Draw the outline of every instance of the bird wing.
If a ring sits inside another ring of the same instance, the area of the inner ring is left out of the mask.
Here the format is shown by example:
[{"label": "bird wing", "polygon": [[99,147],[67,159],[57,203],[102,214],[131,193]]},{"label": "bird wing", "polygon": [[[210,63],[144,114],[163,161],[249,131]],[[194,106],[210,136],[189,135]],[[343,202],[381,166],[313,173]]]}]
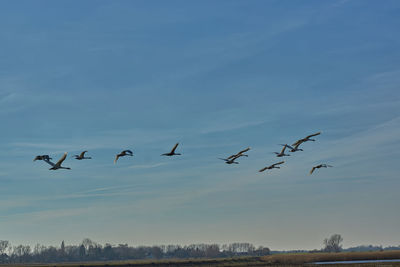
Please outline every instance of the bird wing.
[{"label": "bird wing", "polygon": [[229,157],[228,159],[221,158],[218,158],[218,159],[226,161],[229,161]]},{"label": "bird wing", "polygon": [[81,153],[79,157],[82,158],[84,157],[84,154],[88,151],[85,151],[81,152]]},{"label": "bird wing", "polygon": [[55,165],[56,166],[60,167],[62,163],[66,158],[67,156],[67,152],[64,153],[64,154]]},{"label": "bird wing", "polygon": [[269,168],[270,167],[265,167],[261,169],[260,168],[259,172],[262,172]]},{"label": "bird wing", "polygon": [[294,147],[294,150],[297,150],[298,148],[302,143],[303,142],[301,142],[297,143]]},{"label": "bird wing", "polygon": [[280,154],[284,154],[285,148],[286,150],[287,145],[285,144],[283,147],[283,148],[280,153]]},{"label": "bird wing", "polygon": [[33,160],[34,161],[42,159],[41,158],[41,156],[40,155],[36,156]]},{"label": "bird wing", "polygon": [[233,158],[237,156],[237,154],[233,154],[235,155],[232,155],[226,158],[229,159]]},{"label": "bird wing", "polygon": [[170,153],[173,154],[178,146],[179,144],[180,143],[176,143],[174,147],[172,149]]},{"label": "bird wing", "polygon": [[297,140],[294,144],[293,142],[292,146],[296,146],[299,145],[304,142],[304,139],[301,139]]},{"label": "bird wing", "polygon": [[55,166],[55,164],[49,160],[47,159],[43,159],[43,161],[44,161],[53,167]]},{"label": "bird wing", "polygon": [[244,153],[250,150],[252,148],[249,147],[237,153],[236,155]]},{"label": "bird wing", "polygon": [[319,133],[312,134],[306,137],[305,139],[309,139],[310,138],[321,134],[321,132],[317,132]]},{"label": "bird wing", "polygon": [[280,144],[281,146],[285,146],[292,150],[295,149],[293,147],[287,144]]},{"label": "bird wing", "polygon": [[125,150],[121,152],[123,153],[127,153],[131,155],[133,155],[133,152],[130,150]]},{"label": "bird wing", "polygon": [[310,176],[312,174],[317,167],[313,167],[310,171]]},{"label": "bird wing", "polygon": [[276,163],[270,166],[274,166],[279,165],[284,163],[284,161],[283,161]]},{"label": "bird wing", "polygon": [[117,154],[115,160],[114,161],[114,165],[116,163],[120,156],[120,154]]}]

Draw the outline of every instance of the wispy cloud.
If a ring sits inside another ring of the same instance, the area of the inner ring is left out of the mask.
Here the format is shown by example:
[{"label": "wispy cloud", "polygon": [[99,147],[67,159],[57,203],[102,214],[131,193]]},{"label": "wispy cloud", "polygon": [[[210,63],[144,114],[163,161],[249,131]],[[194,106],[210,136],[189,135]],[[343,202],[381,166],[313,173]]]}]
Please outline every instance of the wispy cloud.
[{"label": "wispy cloud", "polygon": [[138,165],[134,165],[127,168],[134,169],[144,169],[155,168],[157,167],[166,165],[166,163],[154,163],[156,164],[152,164]]}]

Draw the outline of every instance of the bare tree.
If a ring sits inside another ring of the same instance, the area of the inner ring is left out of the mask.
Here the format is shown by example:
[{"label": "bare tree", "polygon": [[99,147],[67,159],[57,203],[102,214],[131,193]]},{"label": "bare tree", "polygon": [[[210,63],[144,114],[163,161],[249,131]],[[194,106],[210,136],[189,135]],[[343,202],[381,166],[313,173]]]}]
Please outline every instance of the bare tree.
[{"label": "bare tree", "polygon": [[334,234],[328,239],[326,238],[323,243],[324,243],[324,251],[331,252],[339,252],[342,250],[342,246],[341,244],[343,240],[343,239],[340,234]]},{"label": "bare tree", "polygon": [[0,255],[5,254],[5,253],[7,249],[10,245],[10,242],[5,240],[0,240]]}]

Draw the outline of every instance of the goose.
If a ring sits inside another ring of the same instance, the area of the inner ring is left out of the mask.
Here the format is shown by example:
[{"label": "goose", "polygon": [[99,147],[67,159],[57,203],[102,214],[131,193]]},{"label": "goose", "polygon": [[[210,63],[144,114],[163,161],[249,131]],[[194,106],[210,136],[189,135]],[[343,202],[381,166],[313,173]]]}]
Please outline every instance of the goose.
[{"label": "goose", "polygon": [[44,161],[49,160],[53,158],[49,157],[49,155],[40,155],[36,156],[33,160],[33,161],[40,160],[46,160]]},{"label": "goose", "polygon": [[117,154],[115,159],[114,162],[115,164],[119,158],[119,157],[128,156],[133,156],[133,152],[130,150],[123,150],[121,153]]},{"label": "goose", "polygon": [[248,157],[248,155],[244,154],[242,154],[250,150],[251,148],[249,147],[241,151],[236,154],[230,156],[226,159],[230,159],[238,156],[244,156]]},{"label": "goose", "polygon": [[238,158],[236,157],[232,158],[225,158],[227,159],[221,158],[219,158],[217,159],[224,160],[226,164],[239,164],[239,162],[237,162],[234,160]]},{"label": "goose", "polygon": [[310,176],[316,169],[323,168],[333,167],[333,166],[325,164],[320,164],[318,165],[313,167],[310,171]]},{"label": "goose", "polygon": [[91,157],[85,157],[84,154],[89,151],[84,151],[79,155],[74,155],[75,159],[79,160],[86,159],[91,159]]},{"label": "goose", "polygon": [[303,149],[299,149],[298,147],[302,144],[301,142],[299,143],[293,147],[289,145],[285,144],[281,144],[279,145],[283,146],[287,145],[285,146],[290,149],[290,152],[303,151]]},{"label": "goose", "polygon": [[72,169],[68,167],[63,167],[61,166],[62,162],[66,159],[67,155],[67,152],[65,152],[63,156],[59,159],[57,163],[54,164],[54,163],[49,160],[43,160],[45,161],[53,167],[48,170],[66,169]]},{"label": "goose", "polygon": [[285,162],[283,161],[276,163],[269,166],[263,168],[258,171],[261,172],[262,172],[268,169],[273,169],[275,168],[280,169],[280,167],[276,165],[284,164],[283,163]]},{"label": "goose", "polygon": [[169,156],[178,155],[182,155],[179,153],[175,153],[176,148],[178,147],[179,143],[176,143],[175,145],[170,152],[162,154],[160,155],[163,156]]},{"label": "goose", "polygon": [[302,139],[297,140],[296,142],[291,145],[293,146],[300,145],[301,143],[309,141],[315,141],[315,139],[312,139],[310,138],[321,134],[321,132],[320,132],[313,134],[309,135]]},{"label": "goose", "polygon": [[285,152],[286,147],[288,147],[286,143],[283,147],[283,148],[280,153],[276,152],[273,152],[278,156],[276,157],[290,156],[289,154],[285,154],[284,152]]}]

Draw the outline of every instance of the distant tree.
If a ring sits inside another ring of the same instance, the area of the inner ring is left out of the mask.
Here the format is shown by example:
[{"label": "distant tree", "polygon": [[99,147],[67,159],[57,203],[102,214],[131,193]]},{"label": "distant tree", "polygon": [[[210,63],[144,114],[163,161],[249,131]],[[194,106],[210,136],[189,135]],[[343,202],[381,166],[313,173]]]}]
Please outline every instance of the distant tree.
[{"label": "distant tree", "polygon": [[254,254],[258,256],[262,256],[269,255],[270,253],[270,249],[267,247],[259,246],[254,252]]},{"label": "distant tree", "polygon": [[151,254],[153,258],[157,259],[161,259],[163,255],[163,252],[161,248],[157,246],[153,246],[151,249]]},{"label": "distant tree", "polygon": [[207,245],[205,251],[205,256],[210,258],[214,258],[219,256],[220,252],[220,249],[218,244],[214,244],[210,245]]},{"label": "distant tree", "polygon": [[83,238],[82,245],[85,247],[86,253],[88,252],[90,248],[95,246],[95,242],[94,242],[90,239],[89,238],[85,238],[84,240]]},{"label": "distant tree", "polygon": [[7,250],[7,249],[10,245],[10,242],[5,240],[0,240],[0,255],[5,254]]},{"label": "distant tree", "polygon": [[343,240],[343,239],[340,234],[334,234],[328,239],[327,237],[324,241],[324,251],[329,252],[339,252],[342,250],[342,246],[341,244]]},{"label": "distant tree", "polygon": [[65,245],[64,240],[63,240],[60,247],[61,254],[64,255],[65,253]]},{"label": "distant tree", "polygon": [[82,245],[84,244],[80,245],[79,250],[79,256],[81,259],[85,257],[86,255],[86,250],[84,245]]}]

